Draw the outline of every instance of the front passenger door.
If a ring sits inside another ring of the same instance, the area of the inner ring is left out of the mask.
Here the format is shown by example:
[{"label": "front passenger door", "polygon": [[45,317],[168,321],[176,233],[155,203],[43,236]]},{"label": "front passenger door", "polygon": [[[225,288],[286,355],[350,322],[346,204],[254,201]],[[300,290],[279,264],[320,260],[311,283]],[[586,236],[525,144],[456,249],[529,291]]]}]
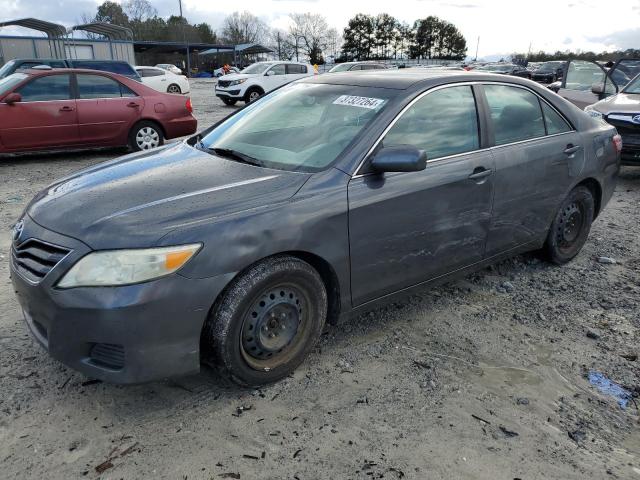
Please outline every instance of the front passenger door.
[{"label": "front passenger door", "polygon": [[275,89],[287,83],[288,79],[287,80],[286,69],[285,64],[276,64],[267,71],[263,80],[265,93]]},{"label": "front passenger door", "polygon": [[[581,109],[593,104],[604,98],[616,94],[618,90],[616,86],[609,78],[605,70],[597,63],[588,61],[572,60],[567,65],[561,87],[557,93],[561,96]],[[601,85],[603,89],[602,93],[596,93],[591,89],[596,85]]]},{"label": "front passenger door", "polygon": [[468,266],[483,259],[492,210],[494,161],[490,151],[478,151],[480,144],[479,126],[474,91],[471,86],[452,86],[428,92],[420,98],[398,118],[378,146],[411,145],[427,152],[428,164],[424,171],[403,173],[376,173],[365,170],[351,180],[348,187],[352,302],[359,305],[382,296]]}]

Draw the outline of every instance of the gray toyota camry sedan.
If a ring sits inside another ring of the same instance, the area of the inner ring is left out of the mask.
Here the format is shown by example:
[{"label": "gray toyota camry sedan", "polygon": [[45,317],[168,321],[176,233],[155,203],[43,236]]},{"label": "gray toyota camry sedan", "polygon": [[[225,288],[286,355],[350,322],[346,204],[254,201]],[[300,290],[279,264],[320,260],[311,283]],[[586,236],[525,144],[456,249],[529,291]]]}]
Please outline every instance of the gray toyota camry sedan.
[{"label": "gray toyota camry sedan", "polygon": [[242,385],[262,385],[290,375],[312,348],[326,323],[412,290],[425,287],[524,251],[541,250],[553,264],[569,262],[584,246],[592,223],[612,196],[619,167],[621,143],[613,127],[592,118],[547,89],[520,78],[461,72],[400,70],[332,74],[301,80],[271,93],[187,141],[105,162],[57,181],[35,196],[14,228],[11,258],[12,281],[31,333],[51,356],[91,377],[119,383],[132,383],[197,372],[203,362],[214,366]]}]

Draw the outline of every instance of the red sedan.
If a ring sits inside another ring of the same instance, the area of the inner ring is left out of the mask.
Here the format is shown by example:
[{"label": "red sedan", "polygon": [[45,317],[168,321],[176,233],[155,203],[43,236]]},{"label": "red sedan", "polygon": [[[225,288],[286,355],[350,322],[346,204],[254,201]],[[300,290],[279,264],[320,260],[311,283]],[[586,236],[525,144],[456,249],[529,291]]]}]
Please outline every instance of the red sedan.
[{"label": "red sedan", "polygon": [[58,149],[118,146],[128,146],[135,151],[153,148],[162,144],[164,140],[192,134],[197,130],[197,120],[193,117],[190,99],[181,95],[160,93],[136,81],[120,75],[99,71],[75,69],[51,69],[47,70],[29,70],[13,74],[0,80],[0,153],[10,153]]}]

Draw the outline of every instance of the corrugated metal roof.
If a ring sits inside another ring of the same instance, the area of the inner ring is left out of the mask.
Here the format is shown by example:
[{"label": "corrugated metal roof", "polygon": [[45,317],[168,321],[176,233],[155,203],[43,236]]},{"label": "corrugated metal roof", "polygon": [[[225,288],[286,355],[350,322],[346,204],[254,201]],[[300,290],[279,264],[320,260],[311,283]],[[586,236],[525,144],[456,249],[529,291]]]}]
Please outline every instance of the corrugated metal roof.
[{"label": "corrugated metal roof", "polygon": [[79,30],[102,35],[113,40],[133,40],[133,33],[131,29],[125,27],[104,22],[93,22],[85,24],[73,26],[72,30],[78,31]]},{"label": "corrugated metal roof", "polygon": [[46,21],[33,18],[23,18],[1,22],[0,23],[0,27],[11,26],[21,26],[46,33],[50,37],[61,37],[66,35],[67,29],[62,25]]}]

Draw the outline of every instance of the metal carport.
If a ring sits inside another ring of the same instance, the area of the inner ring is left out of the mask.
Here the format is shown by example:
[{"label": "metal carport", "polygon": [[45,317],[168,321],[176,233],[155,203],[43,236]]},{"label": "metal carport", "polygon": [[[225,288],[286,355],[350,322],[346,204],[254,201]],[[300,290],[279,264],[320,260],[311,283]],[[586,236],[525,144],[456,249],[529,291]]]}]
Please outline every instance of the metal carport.
[{"label": "metal carport", "polygon": [[[50,52],[52,58],[58,58],[63,59],[66,57],[65,46],[65,37],[67,33],[67,29],[62,25],[46,21],[33,18],[21,18],[23,19],[18,19],[0,22],[0,28],[11,26],[18,26],[35,30],[45,33],[48,38]],[[0,57],[3,57],[2,52],[0,52]]]}]

